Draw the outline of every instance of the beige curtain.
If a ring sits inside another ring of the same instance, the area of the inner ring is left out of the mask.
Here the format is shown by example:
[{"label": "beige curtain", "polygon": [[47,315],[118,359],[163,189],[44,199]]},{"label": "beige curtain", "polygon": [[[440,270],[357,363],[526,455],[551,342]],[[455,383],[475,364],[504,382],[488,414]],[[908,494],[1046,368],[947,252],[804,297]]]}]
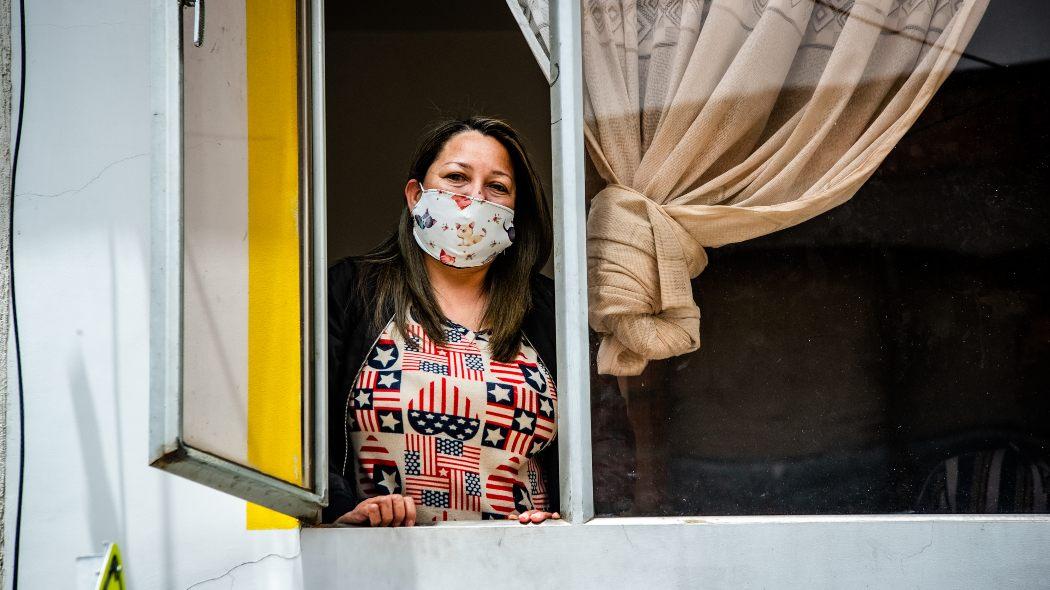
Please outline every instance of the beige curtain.
[{"label": "beige curtain", "polygon": [[[707,266],[706,248],[752,239],[803,222],[844,202],[853,196],[913,123],[955,65],[988,4],[984,0],[582,0],[586,138],[588,152],[607,185],[593,199],[587,225],[591,326],[603,336],[597,360],[600,373],[637,376],[649,361],[687,353],[700,346],[700,312],[692,298],[691,281]],[[545,14],[545,0],[518,0],[532,15]],[[530,34],[546,35],[545,27],[532,27]]]}]

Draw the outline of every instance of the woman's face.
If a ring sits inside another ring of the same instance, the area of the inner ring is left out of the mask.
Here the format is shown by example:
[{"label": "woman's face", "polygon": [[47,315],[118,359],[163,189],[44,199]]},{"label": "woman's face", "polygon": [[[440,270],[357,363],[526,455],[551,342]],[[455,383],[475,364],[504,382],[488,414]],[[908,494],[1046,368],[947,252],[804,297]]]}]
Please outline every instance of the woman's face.
[{"label": "woman's face", "polygon": [[[467,131],[458,134],[449,139],[427,171],[422,185],[428,189],[441,189],[482,199],[513,209],[515,205],[516,189],[512,163],[509,153],[498,140],[475,131]],[[422,190],[416,179],[408,180],[405,191],[408,206],[411,210],[419,200]]]}]

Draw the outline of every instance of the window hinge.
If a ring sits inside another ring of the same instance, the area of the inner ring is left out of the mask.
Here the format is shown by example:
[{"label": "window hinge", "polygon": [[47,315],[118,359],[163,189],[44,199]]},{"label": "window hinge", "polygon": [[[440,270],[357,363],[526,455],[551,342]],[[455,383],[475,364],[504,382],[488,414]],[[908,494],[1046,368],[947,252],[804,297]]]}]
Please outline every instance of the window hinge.
[{"label": "window hinge", "polygon": [[205,0],[179,0],[183,7],[194,7],[194,22],[193,45],[200,48],[204,41],[205,17]]}]

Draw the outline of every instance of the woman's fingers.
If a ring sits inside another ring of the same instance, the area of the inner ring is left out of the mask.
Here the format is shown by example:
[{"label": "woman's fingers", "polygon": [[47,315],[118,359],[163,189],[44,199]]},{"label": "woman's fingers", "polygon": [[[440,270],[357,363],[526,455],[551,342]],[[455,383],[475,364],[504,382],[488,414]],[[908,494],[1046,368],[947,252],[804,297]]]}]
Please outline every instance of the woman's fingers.
[{"label": "woman's fingers", "polygon": [[390,525],[395,527],[400,526],[404,523],[406,512],[403,497],[399,494],[393,494],[389,496],[392,510],[392,520]]},{"label": "woman's fingers", "polygon": [[527,510],[519,514],[513,513],[507,516],[508,519],[516,519],[522,524],[527,524],[531,523],[538,524],[548,519],[561,519],[560,514],[556,512],[553,513],[539,510]]},{"label": "woman's fingers", "polygon": [[405,526],[414,526],[416,522],[416,510],[412,496],[404,496],[402,497],[405,510]]},{"label": "woman's fingers", "polygon": [[381,496],[376,498],[380,511],[381,517],[379,526],[390,526],[393,518],[393,513],[391,505],[390,496]]},{"label": "woman's fingers", "polygon": [[381,517],[380,508],[375,501],[367,505],[366,510],[370,526],[375,527],[380,526]]},{"label": "woman's fingers", "polygon": [[367,523],[370,527],[389,526],[393,527],[402,526],[414,526],[416,522],[416,508],[412,497],[398,494],[373,497],[362,501],[351,511],[346,513],[337,519],[336,523],[359,525]]},{"label": "woman's fingers", "polygon": [[364,500],[353,510],[343,515],[335,522],[349,524],[367,524],[372,527],[383,527],[414,526],[416,519],[416,510],[414,502],[411,497],[398,494],[379,496]]},{"label": "woman's fingers", "polygon": [[336,523],[350,524],[355,525],[363,523],[367,520],[367,514],[363,512],[358,508],[355,509],[340,516],[336,521]]},{"label": "woman's fingers", "polygon": [[539,524],[549,519],[553,520],[562,518],[562,515],[557,512],[546,512],[542,510],[526,510],[520,514],[511,512],[507,516],[507,520],[515,520],[524,525],[531,523],[535,524]]}]

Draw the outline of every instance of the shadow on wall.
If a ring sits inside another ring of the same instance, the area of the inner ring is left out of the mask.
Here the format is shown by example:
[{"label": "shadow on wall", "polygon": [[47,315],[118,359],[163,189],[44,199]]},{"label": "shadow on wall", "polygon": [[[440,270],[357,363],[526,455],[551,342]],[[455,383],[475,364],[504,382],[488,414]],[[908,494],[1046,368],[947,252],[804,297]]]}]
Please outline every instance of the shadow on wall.
[{"label": "shadow on wall", "polygon": [[[77,418],[74,423],[77,431],[77,449],[69,449],[69,461],[78,463],[86,486],[83,506],[91,540],[95,543],[106,541],[122,541],[126,538],[122,510],[118,511],[118,501],[105,468],[107,461],[99,420],[93,402],[96,396],[92,392],[82,352],[78,350],[67,360],[69,388],[73,410]],[[61,474],[54,474],[53,484],[62,485]],[[123,477],[123,473],[118,473],[118,483]]]}]

